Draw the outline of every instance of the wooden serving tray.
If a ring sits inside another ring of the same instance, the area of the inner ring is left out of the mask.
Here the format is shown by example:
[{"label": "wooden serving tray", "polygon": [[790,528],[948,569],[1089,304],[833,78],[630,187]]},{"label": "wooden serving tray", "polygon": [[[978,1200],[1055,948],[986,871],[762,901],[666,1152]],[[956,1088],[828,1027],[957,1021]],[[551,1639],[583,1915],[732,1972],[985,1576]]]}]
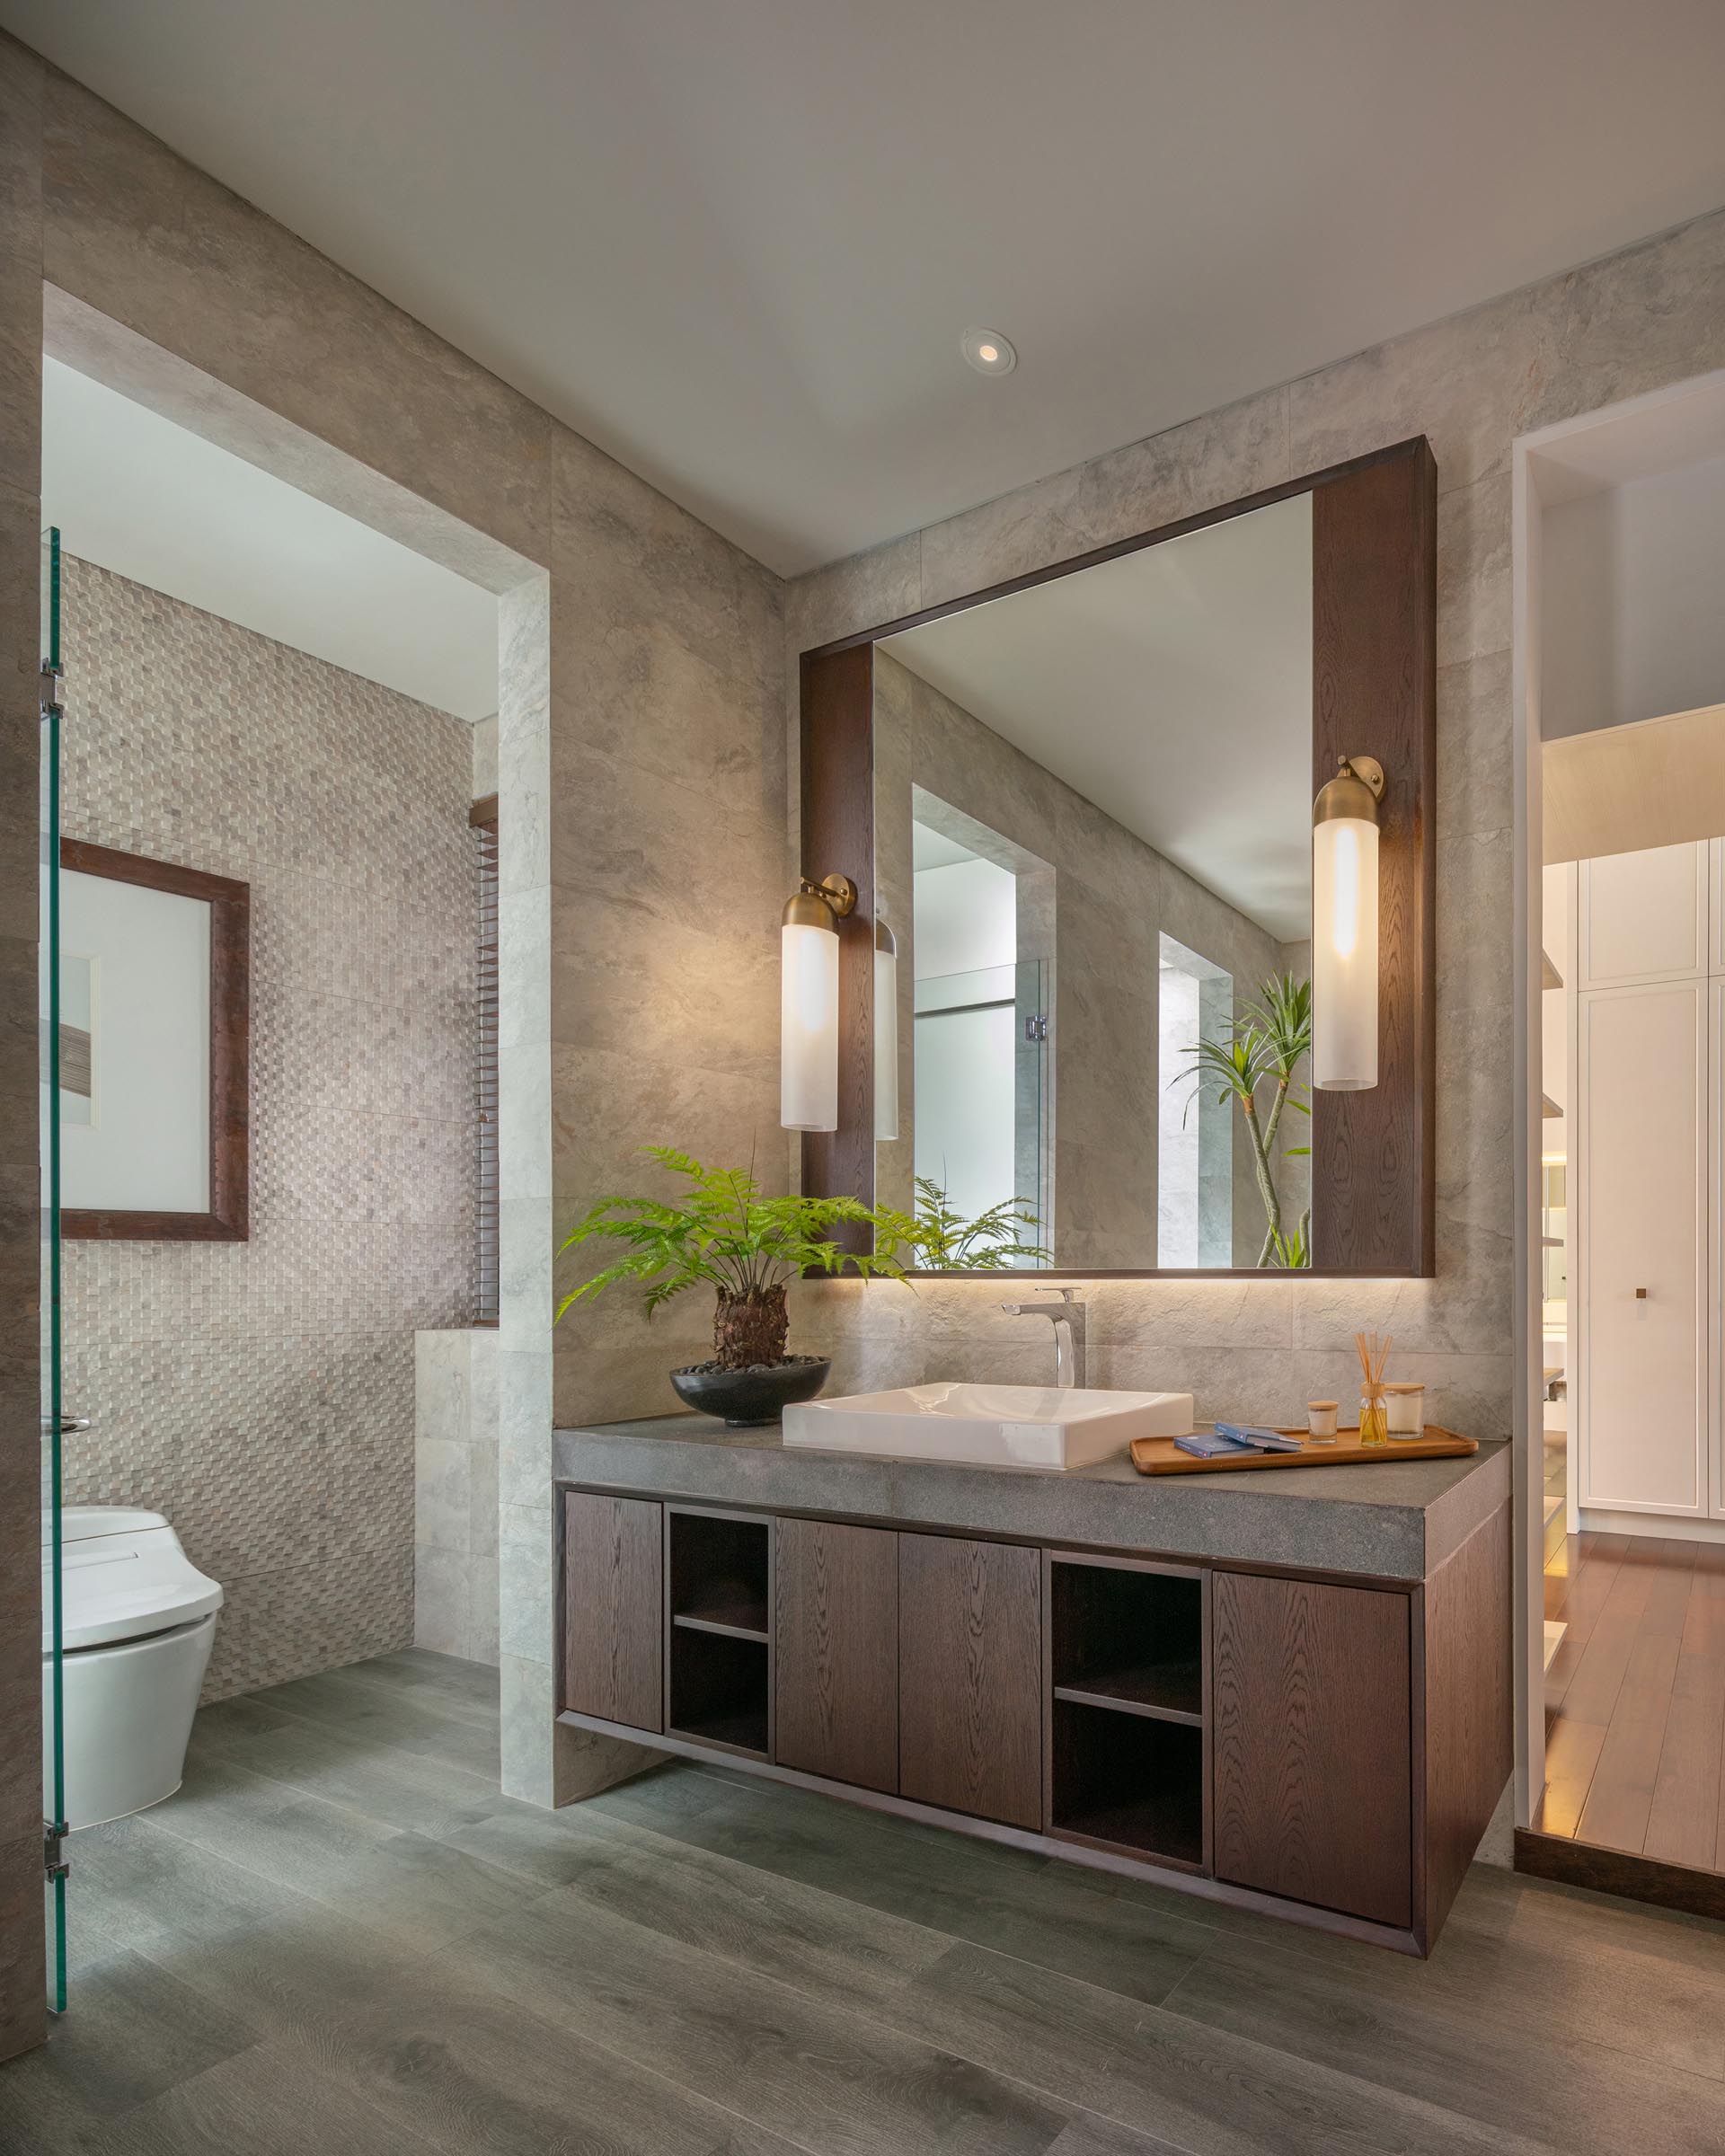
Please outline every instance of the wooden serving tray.
[{"label": "wooden serving tray", "polygon": [[1420,1439],[1392,1439],[1382,1445],[1361,1446],[1356,1427],[1340,1430],[1333,1443],[1313,1442],[1303,1431],[1288,1430],[1284,1435],[1306,1437],[1305,1448],[1297,1453],[1254,1452],[1203,1459],[1180,1450],[1173,1438],[1140,1438],[1130,1442],[1132,1464],[1141,1473],[1151,1476],[1348,1464],[1366,1465],[1402,1460],[1417,1460],[1468,1456],[1478,1452],[1478,1442],[1429,1424]]}]

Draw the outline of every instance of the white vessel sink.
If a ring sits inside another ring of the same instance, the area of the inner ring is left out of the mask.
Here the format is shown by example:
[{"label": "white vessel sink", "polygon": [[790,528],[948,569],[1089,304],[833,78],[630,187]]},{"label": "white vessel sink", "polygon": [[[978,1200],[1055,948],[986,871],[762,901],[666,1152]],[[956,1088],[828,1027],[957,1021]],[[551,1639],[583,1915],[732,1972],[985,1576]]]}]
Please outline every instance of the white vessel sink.
[{"label": "white vessel sink", "polygon": [[1059,1471],[1086,1466],[1118,1454],[1136,1437],[1185,1436],[1194,1428],[1192,1394],[941,1383],[788,1406],[783,1415],[783,1442],[790,1445],[907,1458]]}]

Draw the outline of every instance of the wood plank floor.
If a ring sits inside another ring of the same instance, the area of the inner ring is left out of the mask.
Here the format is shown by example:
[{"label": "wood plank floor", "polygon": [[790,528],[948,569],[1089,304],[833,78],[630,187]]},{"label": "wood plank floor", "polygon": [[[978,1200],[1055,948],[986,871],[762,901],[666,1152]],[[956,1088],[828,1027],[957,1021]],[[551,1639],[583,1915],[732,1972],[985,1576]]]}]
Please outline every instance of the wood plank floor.
[{"label": "wood plank floor", "polygon": [[1725,1870],[1725,1546],[1668,1539],[1585,1533],[1565,1539],[1547,1563],[1544,1613],[1568,1628],[1546,1673],[1547,1782],[1538,1828],[1548,1833],[1702,1869]]},{"label": "wood plank floor", "polygon": [[677,1763],[555,1816],[503,1799],[495,1783],[495,1673],[410,1652],[222,1704],[200,1715],[184,1790],[148,1814],[74,1837],[72,2008],[48,2048],[0,2071],[3,2156],[1453,2156],[1650,2149],[1717,2156],[1725,2141],[1725,1927],[1474,1867],[1429,1964],[721,1772]]}]

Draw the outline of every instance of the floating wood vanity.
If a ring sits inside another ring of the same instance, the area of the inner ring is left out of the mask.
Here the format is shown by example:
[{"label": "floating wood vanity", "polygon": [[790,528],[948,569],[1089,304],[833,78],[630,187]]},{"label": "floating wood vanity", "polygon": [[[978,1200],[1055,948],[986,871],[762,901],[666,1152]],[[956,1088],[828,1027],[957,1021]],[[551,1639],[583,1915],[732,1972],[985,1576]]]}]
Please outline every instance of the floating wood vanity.
[{"label": "floating wood vanity", "polygon": [[578,1727],[728,1764],[904,1815],[1422,1954],[1433,1942],[1511,1770],[1509,1459],[1500,1445],[1467,1459],[1146,1482],[1123,1460],[1059,1476],[785,1451],[775,1429],[738,1431],[680,1416],[557,1434],[562,1719]]}]

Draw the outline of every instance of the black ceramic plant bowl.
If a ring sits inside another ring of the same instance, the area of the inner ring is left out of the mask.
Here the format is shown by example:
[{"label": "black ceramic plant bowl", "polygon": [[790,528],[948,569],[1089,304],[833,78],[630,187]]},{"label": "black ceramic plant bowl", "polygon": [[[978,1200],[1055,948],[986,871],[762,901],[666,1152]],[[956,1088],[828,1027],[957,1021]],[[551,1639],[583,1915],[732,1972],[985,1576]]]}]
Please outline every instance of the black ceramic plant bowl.
[{"label": "black ceramic plant bowl", "polygon": [[821,1392],[830,1374],[830,1358],[792,1356],[780,1364],[727,1371],[709,1363],[672,1371],[669,1378],[679,1397],[694,1409],[723,1419],[730,1427],[750,1427],[777,1420],[785,1406],[814,1398]]}]

